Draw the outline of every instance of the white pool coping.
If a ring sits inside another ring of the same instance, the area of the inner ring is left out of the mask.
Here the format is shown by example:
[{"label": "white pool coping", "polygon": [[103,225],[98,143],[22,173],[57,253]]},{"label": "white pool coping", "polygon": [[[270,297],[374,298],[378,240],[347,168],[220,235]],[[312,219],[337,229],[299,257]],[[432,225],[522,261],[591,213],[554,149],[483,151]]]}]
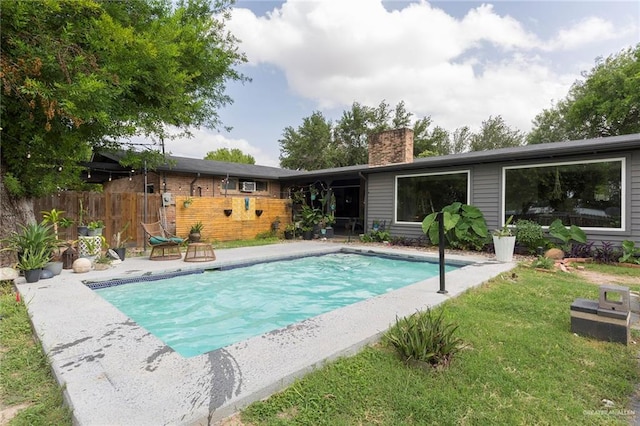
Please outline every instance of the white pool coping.
[{"label": "white pool coping", "polygon": [[68,269],[56,277],[30,284],[19,278],[16,282],[37,334],[50,360],[57,380],[64,386],[65,399],[73,411],[74,425],[200,425],[215,423],[256,401],[284,388],[298,378],[329,360],[355,353],[365,345],[376,341],[395,319],[438,304],[513,268],[516,263],[499,263],[486,257],[447,255],[446,261],[476,262],[446,274],[446,294],[439,294],[439,278],[435,277],[212,352],[185,359],[88,288],[82,281],[96,281],[189,269],[208,268],[304,254],[318,254],[346,248],[437,259],[437,254],[405,249],[317,242],[313,241],[234,249],[216,250],[216,262],[188,263],[181,261],[151,261],[146,257],[130,258],[109,270],[75,274]]}]

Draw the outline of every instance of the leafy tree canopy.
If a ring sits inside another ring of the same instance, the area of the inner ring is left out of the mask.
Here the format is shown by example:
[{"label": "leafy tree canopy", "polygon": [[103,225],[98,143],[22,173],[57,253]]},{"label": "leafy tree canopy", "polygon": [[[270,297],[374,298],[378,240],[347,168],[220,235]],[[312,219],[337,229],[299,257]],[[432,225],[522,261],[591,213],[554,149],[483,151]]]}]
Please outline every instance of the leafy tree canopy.
[{"label": "leafy tree canopy", "polygon": [[574,83],[565,99],[558,102],[552,107],[541,112],[533,121],[533,128],[527,138],[529,144],[564,141],[564,140],[613,136],[640,132],[640,44],[603,59],[598,59],[594,68],[590,72],[582,74],[585,79]]},{"label": "leafy tree canopy", "polygon": [[208,152],[204,158],[206,160],[214,160],[218,161],[238,163],[247,164],[255,164],[255,158],[249,154],[244,154],[241,149],[235,148],[230,149],[226,148],[220,148],[220,149],[213,151]]},{"label": "leafy tree canopy", "polygon": [[512,129],[506,124],[500,115],[495,117],[491,117],[487,120],[482,122],[481,128],[479,132],[474,134],[470,137],[470,151],[480,151],[511,147],[516,147],[524,144],[525,135],[520,130]]},{"label": "leafy tree canopy", "polygon": [[131,137],[141,135],[157,142],[170,138],[170,127],[188,135],[189,128],[202,126],[215,127],[221,125],[217,111],[232,100],[224,94],[226,80],[247,80],[232,67],[247,60],[237,49],[237,40],[224,29],[224,21],[230,0],[212,2],[202,0],[133,0],[123,1],[87,0],[31,1],[27,0],[7,0],[2,2],[0,76],[3,99],[0,108],[2,127],[1,162],[6,173],[2,180],[15,196],[39,196],[54,191],[59,187],[71,187],[78,182],[79,162],[88,160],[92,150],[132,147],[127,142]]}]

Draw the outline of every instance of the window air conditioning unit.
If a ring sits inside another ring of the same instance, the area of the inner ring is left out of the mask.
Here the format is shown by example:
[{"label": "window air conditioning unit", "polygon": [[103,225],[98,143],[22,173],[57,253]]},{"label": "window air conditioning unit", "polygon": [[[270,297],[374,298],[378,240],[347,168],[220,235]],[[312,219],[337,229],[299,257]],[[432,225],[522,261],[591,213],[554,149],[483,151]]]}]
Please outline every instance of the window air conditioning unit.
[{"label": "window air conditioning unit", "polygon": [[242,182],[242,191],[245,192],[252,192],[256,191],[256,182]]}]

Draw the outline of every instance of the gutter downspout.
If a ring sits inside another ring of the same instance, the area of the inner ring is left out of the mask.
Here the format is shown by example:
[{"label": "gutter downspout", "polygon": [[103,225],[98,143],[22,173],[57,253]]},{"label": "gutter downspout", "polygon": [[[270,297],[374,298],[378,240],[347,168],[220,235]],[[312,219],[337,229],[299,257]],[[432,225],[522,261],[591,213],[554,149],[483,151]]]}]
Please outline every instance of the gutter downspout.
[{"label": "gutter downspout", "polygon": [[365,182],[364,188],[363,207],[364,211],[363,216],[363,232],[365,233],[367,232],[368,216],[367,208],[368,202],[368,180],[362,172],[358,172],[358,176]]},{"label": "gutter downspout", "polygon": [[196,176],[192,182],[190,184],[190,196],[193,196],[194,194],[194,186],[195,182],[199,179],[200,175],[200,172],[198,172]]}]

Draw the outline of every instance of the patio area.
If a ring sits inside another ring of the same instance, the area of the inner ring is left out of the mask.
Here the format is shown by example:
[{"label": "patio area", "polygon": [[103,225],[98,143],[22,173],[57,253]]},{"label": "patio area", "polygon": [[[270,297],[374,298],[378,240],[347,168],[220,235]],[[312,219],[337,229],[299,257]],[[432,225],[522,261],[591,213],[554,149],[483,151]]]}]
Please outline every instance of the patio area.
[{"label": "patio area", "polygon": [[363,346],[376,340],[397,318],[438,304],[514,267],[515,263],[498,263],[485,257],[447,256],[447,261],[475,262],[446,275],[447,294],[438,294],[439,278],[435,277],[383,295],[348,306],[275,331],[192,358],[184,358],[89,289],[82,281],[98,281],[193,269],[213,268],[309,254],[316,255],[348,249],[429,257],[437,261],[437,255],[408,249],[313,241],[215,251],[216,261],[186,264],[183,260],[151,261],[146,257],[129,258],[112,269],[78,274],[65,270],[61,275],[32,284],[17,279],[17,286],[27,306],[35,329],[51,362],[58,381],[65,386],[65,396],[72,409],[75,423],[82,425],[105,424],[155,425],[160,424],[207,424],[219,421],[254,401],[267,397],[328,360],[355,353]]}]

